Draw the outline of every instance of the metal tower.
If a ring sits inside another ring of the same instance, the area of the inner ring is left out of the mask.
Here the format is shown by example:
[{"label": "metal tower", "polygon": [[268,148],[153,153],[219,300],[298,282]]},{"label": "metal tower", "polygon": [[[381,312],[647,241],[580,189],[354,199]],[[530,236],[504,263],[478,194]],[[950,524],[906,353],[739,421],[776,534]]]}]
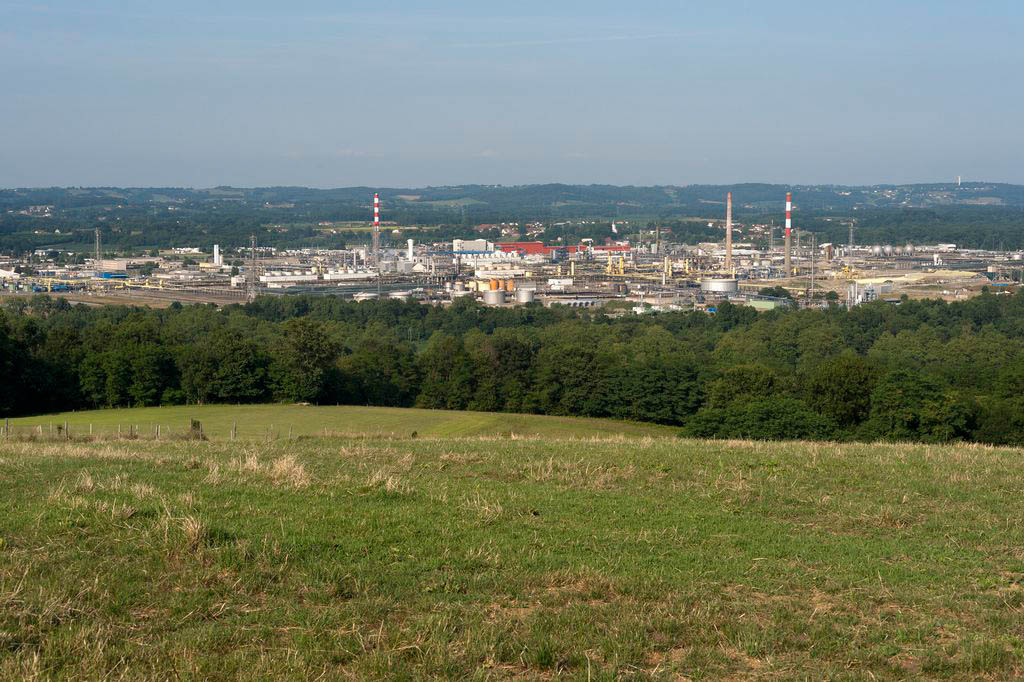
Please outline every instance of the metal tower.
[{"label": "metal tower", "polygon": [[809,300],[812,306],[814,302],[815,274],[815,262],[817,254],[816,247],[816,233],[811,233],[810,271]]},{"label": "metal tower", "polygon": [[725,259],[725,271],[732,271],[732,192],[727,192],[727,198],[726,221],[726,237],[725,246],[726,250]]},{"label": "metal tower", "polygon": [[257,294],[257,243],[256,234],[251,235],[251,248],[249,262],[246,275],[246,298],[247,302],[251,302],[255,301]]}]

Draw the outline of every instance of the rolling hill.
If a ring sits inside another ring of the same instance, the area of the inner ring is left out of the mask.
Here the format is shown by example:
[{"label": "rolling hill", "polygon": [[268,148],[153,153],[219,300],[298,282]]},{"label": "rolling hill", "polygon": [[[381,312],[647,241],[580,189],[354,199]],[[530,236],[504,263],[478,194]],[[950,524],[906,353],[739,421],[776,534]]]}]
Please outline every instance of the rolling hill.
[{"label": "rolling hill", "polygon": [[158,407],[71,412],[10,420],[12,433],[26,435],[34,432],[48,436],[67,426],[72,436],[106,435],[135,433],[143,437],[155,437],[159,424],[161,436],[168,437],[188,430],[193,419],[201,423],[204,434],[213,439],[230,439],[233,430],[236,438],[243,440],[261,440],[316,435],[349,435],[408,436],[414,432],[421,436],[542,436],[564,438],[584,438],[615,435],[638,436],[672,436],[677,431],[669,427],[611,420],[533,415],[375,407],[288,405],[217,405]]},{"label": "rolling hill", "polygon": [[1024,503],[1019,450],[966,447],[684,441],[665,438],[517,439],[491,435],[465,438],[340,437],[262,442],[0,440],[0,679],[153,679],[742,679],[1010,679],[1024,673],[1019,616],[1024,605]]}]

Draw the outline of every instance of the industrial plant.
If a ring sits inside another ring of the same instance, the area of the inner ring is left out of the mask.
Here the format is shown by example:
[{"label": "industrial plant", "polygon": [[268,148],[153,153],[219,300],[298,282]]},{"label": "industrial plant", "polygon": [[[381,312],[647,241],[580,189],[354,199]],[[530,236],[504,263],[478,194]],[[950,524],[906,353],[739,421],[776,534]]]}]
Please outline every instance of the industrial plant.
[{"label": "industrial plant", "polygon": [[592,307],[619,302],[617,315],[665,310],[715,310],[723,300],[764,310],[784,306],[856,305],[875,300],[899,301],[902,296],[959,299],[974,295],[987,285],[1003,291],[1020,283],[1024,252],[961,249],[955,244],[857,244],[852,221],[846,244],[819,243],[815,234],[800,230],[794,220],[795,203],[791,191],[778,204],[783,223],[780,246],[774,219],[749,225],[733,221],[733,192],[726,193],[724,221],[710,221],[707,227],[721,229],[722,240],[695,244],[675,243],[657,227],[653,230],[621,221],[612,222],[613,239],[581,239],[577,244],[547,243],[540,239],[500,241],[472,238],[430,243],[428,230],[382,230],[382,200],[374,193],[369,244],[341,249],[282,249],[260,245],[254,235],[247,246],[226,250],[215,244],[209,253],[194,247],[168,249],[146,256],[104,257],[97,229],[94,255],[77,264],[60,264],[52,251],[40,250],[28,257],[0,259],[0,293],[9,294],[51,293],[87,303],[184,301],[233,302],[252,300],[259,295],[322,294],[364,300],[385,298],[444,305],[468,296],[490,306],[541,305]]}]

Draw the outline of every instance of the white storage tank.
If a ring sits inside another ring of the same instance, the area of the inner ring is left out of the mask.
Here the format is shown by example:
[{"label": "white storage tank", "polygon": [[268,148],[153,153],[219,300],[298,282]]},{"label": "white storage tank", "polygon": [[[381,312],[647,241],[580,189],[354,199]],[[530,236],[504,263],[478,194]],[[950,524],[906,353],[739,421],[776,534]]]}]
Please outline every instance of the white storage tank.
[{"label": "white storage tank", "polygon": [[378,295],[376,293],[366,292],[361,292],[354,294],[353,299],[358,302],[360,302],[368,300],[372,300],[378,298]]},{"label": "white storage tank", "polygon": [[486,305],[499,305],[505,303],[505,292],[502,290],[487,290],[483,292],[483,300]]},{"label": "white storage tank", "polygon": [[535,302],[535,289],[527,289],[521,288],[516,290],[515,295],[515,302],[518,304],[527,304]]},{"label": "white storage tank", "polygon": [[712,279],[703,279],[701,282],[701,290],[705,292],[716,293],[736,293],[738,290],[738,280],[731,278],[716,278]]}]

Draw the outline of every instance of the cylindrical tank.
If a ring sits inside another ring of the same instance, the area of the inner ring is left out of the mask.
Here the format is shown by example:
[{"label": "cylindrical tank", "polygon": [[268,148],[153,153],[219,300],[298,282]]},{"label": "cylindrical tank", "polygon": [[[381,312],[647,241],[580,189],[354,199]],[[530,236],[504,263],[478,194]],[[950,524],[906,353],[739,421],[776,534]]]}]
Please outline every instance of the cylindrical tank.
[{"label": "cylindrical tank", "polygon": [[496,279],[491,279],[489,282],[489,290],[499,290],[501,284],[500,280]]},{"label": "cylindrical tank", "polygon": [[464,289],[456,289],[451,292],[452,299],[460,298],[466,296],[472,295],[472,292],[463,288]]},{"label": "cylindrical tank", "polygon": [[730,278],[723,278],[719,279],[703,279],[701,282],[701,290],[706,292],[721,293],[736,293],[738,290],[738,280]]},{"label": "cylindrical tank", "polygon": [[516,304],[528,304],[534,302],[535,298],[535,289],[527,289],[521,288],[516,290],[515,297]]},{"label": "cylindrical tank", "polygon": [[486,305],[499,305],[505,303],[505,292],[500,290],[488,290],[483,293],[483,300]]},{"label": "cylindrical tank", "polygon": [[515,279],[509,279],[504,281],[504,286],[505,290],[511,292],[515,290]]},{"label": "cylindrical tank", "polygon": [[396,291],[389,294],[389,298],[399,300],[405,302],[409,301],[411,297],[411,291]]}]

